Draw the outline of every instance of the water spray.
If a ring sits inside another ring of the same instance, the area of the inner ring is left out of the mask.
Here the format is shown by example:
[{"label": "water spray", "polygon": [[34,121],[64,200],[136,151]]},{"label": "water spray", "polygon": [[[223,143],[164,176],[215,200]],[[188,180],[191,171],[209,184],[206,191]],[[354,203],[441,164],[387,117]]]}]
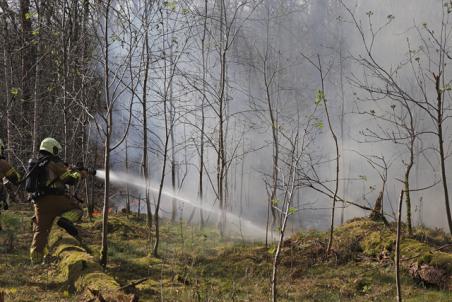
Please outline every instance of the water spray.
[{"label": "water spray", "polygon": [[[265,239],[266,233],[265,228],[261,227],[246,219],[230,212],[226,211],[226,218],[229,223],[238,227],[243,233],[244,237],[255,239]],[[145,180],[139,177],[120,172],[113,172],[109,171],[109,178],[112,183],[127,184],[143,189],[147,189],[155,193],[159,193],[159,187],[150,183],[146,184]],[[209,213],[219,216],[221,209],[202,203],[198,200],[194,200],[184,197],[177,193],[162,188],[162,195],[173,199],[196,208],[201,209]],[[105,179],[105,170],[97,170],[95,175],[101,179]],[[270,230],[269,235],[270,238],[275,237]]]}]

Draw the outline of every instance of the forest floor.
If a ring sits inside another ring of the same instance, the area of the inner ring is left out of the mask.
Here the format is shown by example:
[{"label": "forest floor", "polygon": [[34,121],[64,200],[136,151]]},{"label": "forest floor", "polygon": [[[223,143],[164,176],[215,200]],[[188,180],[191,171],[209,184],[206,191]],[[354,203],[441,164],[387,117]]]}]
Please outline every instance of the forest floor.
[{"label": "forest floor", "polygon": [[[214,228],[200,229],[182,222],[173,224],[164,221],[161,228],[161,239],[160,258],[149,257],[148,233],[145,220],[119,214],[111,216],[110,225],[108,274],[114,276],[121,286],[137,280],[148,278],[133,289],[142,301],[270,301],[270,281],[274,246],[265,247],[262,243],[251,243],[236,239],[221,239]],[[323,258],[326,242],[326,233],[309,231],[292,235],[285,243],[279,274],[278,291],[280,301],[395,301],[395,290],[393,258],[394,228],[364,219],[355,219],[337,229],[334,256],[327,259]],[[31,210],[21,205],[1,214],[3,229],[0,233],[0,292],[5,293],[5,301],[83,301],[80,294],[70,292],[65,282],[56,282],[58,273],[58,258],[45,265],[33,267],[29,264],[28,253],[32,233],[30,224]],[[451,238],[441,231],[417,228],[413,238],[404,240],[402,247],[402,286],[404,301],[452,301],[451,281],[452,263]],[[432,286],[411,277],[408,269],[415,264],[428,264],[441,270],[444,283]],[[86,220],[79,226],[94,254],[98,256],[101,231],[100,217],[91,222]]]}]

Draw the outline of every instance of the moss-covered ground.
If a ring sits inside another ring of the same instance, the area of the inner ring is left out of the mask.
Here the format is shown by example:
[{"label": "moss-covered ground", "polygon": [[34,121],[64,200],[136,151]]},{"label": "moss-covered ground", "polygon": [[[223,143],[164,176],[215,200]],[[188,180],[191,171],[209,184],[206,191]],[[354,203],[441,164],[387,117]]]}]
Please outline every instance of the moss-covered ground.
[{"label": "moss-covered ground", "polygon": [[[149,238],[145,220],[120,214],[110,217],[109,262],[106,273],[113,277],[122,287],[140,279],[140,284],[128,289],[139,296],[141,301],[269,301],[271,266],[274,247],[266,247],[261,243],[244,242],[239,239],[221,239],[214,228],[201,229],[181,222],[174,224],[165,221],[161,228],[160,258],[151,257]],[[393,227],[363,219],[357,219],[337,228],[333,256],[325,259],[326,234],[319,232],[304,232],[292,235],[286,242],[281,259],[278,288],[280,301],[395,301],[394,269],[392,261],[395,235]],[[28,264],[28,248],[31,240],[30,209],[13,207],[10,211],[2,213],[1,218],[4,229],[0,232],[0,291],[6,293],[6,301],[85,301],[85,297],[71,291],[58,268],[58,259],[50,259],[46,265],[33,267]],[[450,279],[451,267],[451,239],[441,231],[424,228],[417,228],[413,237],[402,242],[402,287],[405,301],[452,301],[452,294],[447,284],[443,287],[433,286],[414,280],[407,272],[412,263],[427,264],[447,271]],[[90,223],[87,219],[79,226],[94,256],[99,257],[101,223],[98,217]]]}]

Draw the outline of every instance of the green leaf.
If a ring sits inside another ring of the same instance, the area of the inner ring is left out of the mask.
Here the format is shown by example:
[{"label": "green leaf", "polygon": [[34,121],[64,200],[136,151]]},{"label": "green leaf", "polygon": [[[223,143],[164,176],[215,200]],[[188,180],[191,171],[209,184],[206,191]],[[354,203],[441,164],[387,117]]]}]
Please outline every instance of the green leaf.
[{"label": "green leaf", "polygon": [[17,96],[19,93],[20,89],[15,87],[14,87],[10,89],[10,93],[14,96]]},{"label": "green leaf", "polygon": [[319,119],[317,119],[315,123],[314,121],[314,127],[318,128],[319,129],[323,129],[324,125],[323,121]]},{"label": "green leaf", "polygon": [[364,181],[367,181],[367,176],[363,175],[359,175],[359,178]]},{"label": "green leaf", "polygon": [[447,85],[439,90],[442,92],[449,91],[451,91],[452,89],[452,88],[450,84]]},{"label": "green leaf", "polygon": [[315,97],[315,104],[318,105],[324,101],[325,99],[325,95],[323,90],[318,90]]},{"label": "green leaf", "polygon": [[33,17],[33,13],[32,12],[28,12],[24,15],[25,19],[25,20],[29,20]]},{"label": "green leaf", "polygon": [[291,206],[288,210],[288,215],[292,215],[296,213],[297,211],[297,209],[292,207]]},{"label": "green leaf", "polygon": [[165,1],[164,0],[163,5],[166,9],[175,11],[177,7],[176,2],[177,1]]},{"label": "green leaf", "polygon": [[187,8],[183,8],[182,10],[182,14],[186,15],[191,11]]},{"label": "green leaf", "polygon": [[273,246],[269,248],[268,252],[270,255],[274,255],[276,252],[276,246]]},{"label": "green leaf", "polygon": [[271,204],[272,202],[272,206],[277,206],[279,202],[278,199],[274,198],[273,200],[272,198]]}]

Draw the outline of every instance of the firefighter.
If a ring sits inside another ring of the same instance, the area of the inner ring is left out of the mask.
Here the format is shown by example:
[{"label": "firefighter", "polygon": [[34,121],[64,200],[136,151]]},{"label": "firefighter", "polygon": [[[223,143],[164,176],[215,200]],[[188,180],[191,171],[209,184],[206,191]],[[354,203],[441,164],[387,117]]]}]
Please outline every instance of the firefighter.
[{"label": "firefighter", "polygon": [[72,198],[67,193],[67,185],[73,185],[82,178],[88,175],[87,169],[76,169],[68,167],[59,156],[62,150],[60,143],[53,138],[46,138],[40,143],[38,164],[36,169],[41,169],[40,172],[31,173],[26,183],[36,184],[27,187],[27,191],[32,192],[32,200],[34,204],[34,231],[33,238],[30,250],[30,257],[32,264],[41,264],[46,253],[46,249],[49,235],[54,221],[58,216],[57,225],[65,229],[68,233],[81,242],[78,231],[74,224],[82,218],[83,211],[78,202]]},{"label": "firefighter", "polygon": [[20,180],[20,176],[16,169],[10,165],[6,159],[5,154],[5,146],[2,140],[0,138],[0,210],[5,209],[3,210],[8,210],[7,197],[7,189],[3,182],[4,178],[5,178],[14,185],[18,185]]}]

